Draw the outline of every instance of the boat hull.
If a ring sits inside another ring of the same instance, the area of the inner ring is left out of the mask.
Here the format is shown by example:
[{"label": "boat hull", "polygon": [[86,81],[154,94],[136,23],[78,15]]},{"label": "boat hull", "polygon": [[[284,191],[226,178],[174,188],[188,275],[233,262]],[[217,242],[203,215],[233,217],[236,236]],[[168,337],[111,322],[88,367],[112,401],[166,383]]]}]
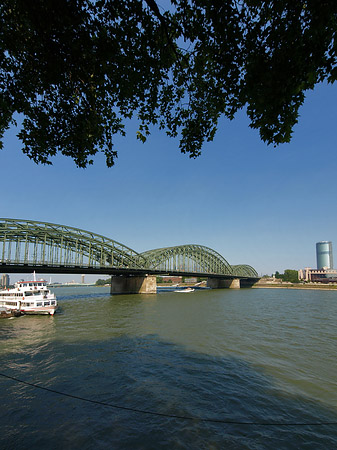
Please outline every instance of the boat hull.
[{"label": "boat hull", "polygon": [[186,289],[176,290],[173,292],[184,293],[189,293],[194,292],[194,289],[188,288]]},{"label": "boat hull", "polygon": [[20,311],[22,314],[33,315],[54,315],[56,311],[57,307],[49,307],[51,308],[46,307],[45,308],[25,309],[20,309]]}]

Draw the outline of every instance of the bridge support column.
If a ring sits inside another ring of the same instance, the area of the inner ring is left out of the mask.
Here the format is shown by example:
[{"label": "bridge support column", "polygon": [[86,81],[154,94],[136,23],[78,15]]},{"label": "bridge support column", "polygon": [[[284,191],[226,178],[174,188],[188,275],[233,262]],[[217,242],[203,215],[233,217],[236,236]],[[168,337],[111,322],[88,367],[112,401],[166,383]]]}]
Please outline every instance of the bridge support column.
[{"label": "bridge support column", "polygon": [[259,281],[259,278],[252,278],[248,279],[241,279],[240,282],[241,287],[250,288],[256,283]]},{"label": "bridge support column", "polygon": [[240,279],[224,279],[212,278],[208,278],[207,283],[207,287],[209,287],[213,289],[227,288],[234,289],[240,289]]},{"label": "bridge support column", "polygon": [[111,281],[111,287],[110,294],[149,294],[156,293],[157,291],[156,276],[147,275],[145,276],[112,276]]}]

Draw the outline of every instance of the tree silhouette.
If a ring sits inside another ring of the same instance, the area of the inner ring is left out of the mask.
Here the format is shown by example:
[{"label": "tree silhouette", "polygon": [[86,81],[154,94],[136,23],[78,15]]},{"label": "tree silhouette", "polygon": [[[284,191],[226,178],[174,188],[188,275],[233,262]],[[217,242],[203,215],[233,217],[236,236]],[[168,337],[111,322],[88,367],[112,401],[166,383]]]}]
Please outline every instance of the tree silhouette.
[{"label": "tree silhouette", "polygon": [[80,168],[93,162],[92,158],[99,150],[105,154],[107,166],[112,166],[117,155],[113,140],[116,134],[125,135],[125,121],[134,116],[138,121],[137,138],[144,142],[150,133],[151,125],[165,130],[168,136],[180,138],[180,150],[194,158],[200,154],[204,141],[212,141],[221,115],[233,120],[237,111],[246,107],[251,127],[259,130],[262,141],[274,145],[290,141],[293,128],[298,119],[298,110],[305,98],[305,92],[324,80],[335,82],[337,73],[336,58],[337,3],[332,0],[279,0],[275,1],[239,0],[171,0],[166,10],[153,0],[127,0],[119,2],[112,0],[2,0],[0,7],[0,137],[14,123],[18,113],[23,119],[19,134],[24,152],[37,163],[51,164],[50,159],[58,152],[71,157]]}]

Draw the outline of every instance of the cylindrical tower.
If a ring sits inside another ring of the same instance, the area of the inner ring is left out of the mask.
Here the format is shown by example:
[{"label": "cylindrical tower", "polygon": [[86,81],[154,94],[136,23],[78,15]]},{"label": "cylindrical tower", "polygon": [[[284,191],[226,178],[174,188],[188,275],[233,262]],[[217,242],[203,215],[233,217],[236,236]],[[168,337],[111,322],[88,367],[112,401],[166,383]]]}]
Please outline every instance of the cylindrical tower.
[{"label": "cylindrical tower", "polygon": [[316,249],[317,265],[317,269],[320,270],[324,268],[333,269],[333,263],[332,246],[332,242],[330,241],[323,241],[316,243]]}]

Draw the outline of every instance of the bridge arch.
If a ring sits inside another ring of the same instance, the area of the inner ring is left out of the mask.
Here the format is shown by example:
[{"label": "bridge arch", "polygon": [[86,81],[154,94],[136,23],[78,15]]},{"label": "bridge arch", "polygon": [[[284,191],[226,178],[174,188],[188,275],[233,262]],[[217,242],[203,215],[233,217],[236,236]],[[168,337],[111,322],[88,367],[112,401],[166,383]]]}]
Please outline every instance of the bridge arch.
[{"label": "bridge arch", "polygon": [[100,235],[80,229],[57,224],[29,220],[5,219],[0,219],[0,262],[9,262],[16,265],[26,265],[58,267],[86,267],[138,269],[144,266],[144,258],[137,252],[118,242]]},{"label": "bridge arch", "polygon": [[233,271],[232,268],[222,255],[211,249],[201,245],[189,244],[179,246],[155,249],[147,251],[141,254],[146,260],[146,266],[154,270],[158,270],[168,272],[182,272],[191,273],[232,275]]},{"label": "bridge arch", "polygon": [[232,266],[233,272],[234,274],[240,277],[254,278],[258,278],[259,277],[257,272],[256,271],[252,266],[248,265],[234,265]]},{"label": "bridge arch", "polygon": [[18,219],[0,218],[0,265],[8,271],[17,271],[40,270],[46,273],[54,271],[68,273],[76,272],[89,273],[140,275],[162,273],[198,275],[202,276],[231,278],[244,278],[257,279],[258,275],[254,268],[248,265],[239,265],[231,266],[224,257],[212,249],[201,245],[191,244],[155,249],[140,253],[114,240],[95,233],[72,227],[45,222]]}]

